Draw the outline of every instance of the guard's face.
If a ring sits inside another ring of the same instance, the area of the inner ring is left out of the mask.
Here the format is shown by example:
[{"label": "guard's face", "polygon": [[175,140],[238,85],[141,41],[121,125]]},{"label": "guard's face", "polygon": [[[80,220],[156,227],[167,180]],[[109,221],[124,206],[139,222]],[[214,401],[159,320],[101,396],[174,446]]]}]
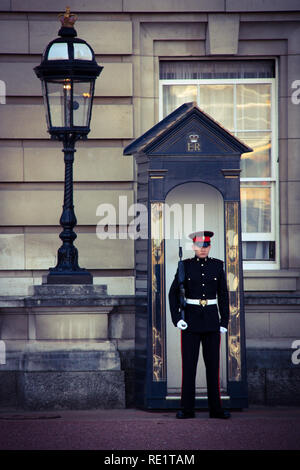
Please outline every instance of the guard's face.
[{"label": "guard's face", "polygon": [[199,246],[199,245],[194,243],[193,246],[192,246],[196,256],[200,258],[204,258],[208,256],[211,247],[210,245],[205,247],[206,246]]}]

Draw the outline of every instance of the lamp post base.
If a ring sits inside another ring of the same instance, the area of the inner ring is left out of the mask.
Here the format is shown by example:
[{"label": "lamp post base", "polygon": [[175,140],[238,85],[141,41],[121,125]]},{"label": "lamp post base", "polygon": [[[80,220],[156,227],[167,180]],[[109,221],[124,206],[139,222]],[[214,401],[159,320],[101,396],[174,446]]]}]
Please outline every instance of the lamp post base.
[{"label": "lamp post base", "polygon": [[50,271],[45,280],[45,284],[93,284],[93,278],[92,274],[87,271],[83,269],[78,271],[72,272],[52,272]]}]

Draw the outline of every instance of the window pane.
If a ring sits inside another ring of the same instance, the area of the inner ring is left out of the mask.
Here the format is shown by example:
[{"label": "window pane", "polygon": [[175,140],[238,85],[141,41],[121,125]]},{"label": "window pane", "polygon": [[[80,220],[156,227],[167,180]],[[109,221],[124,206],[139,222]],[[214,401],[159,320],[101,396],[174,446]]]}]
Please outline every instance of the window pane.
[{"label": "window pane", "polygon": [[271,189],[268,183],[262,182],[264,183],[250,183],[252,184],[243,183],[241,189],[241,205],[242,227],[242,231],[248,233],[271,233]]},{"label": "window pane", "polygon": [[237,86],[237,130],[269,130],[271,127],[271,97],[270,84],[241,84]]},{"label": "window pane", "polygon": [[178,107],[183,104],[189,102],[197,101],[197,86],[191,85],[193,86],[187,85],[172,85],[168,86],[163,86],[163,116],[165,117],[173,111]]},{"label": "window pane", "polygon": [[233,130],[234,126],[234,108],[233,85],[200,85],[200,108],[214,119],[224,127],[229,130]]},{"label": "window pane", "polygon": [[253,241],[248,242],[242,242],[243,256],[243,260],[258,260],[256,261],[262,260],[275,261],[275,242],[263,241]]},{"label": "window pane", "polygon": [[252,177],[259,177],[257,178],[270,177],[271,175],[271,134],[263,132],[259,133],[255,132],[248,133],[237,133],[236,136],[243,142],[251,147],[255,151],[247,153],[241,155],[241,170],[242,168],[241,178]]}]

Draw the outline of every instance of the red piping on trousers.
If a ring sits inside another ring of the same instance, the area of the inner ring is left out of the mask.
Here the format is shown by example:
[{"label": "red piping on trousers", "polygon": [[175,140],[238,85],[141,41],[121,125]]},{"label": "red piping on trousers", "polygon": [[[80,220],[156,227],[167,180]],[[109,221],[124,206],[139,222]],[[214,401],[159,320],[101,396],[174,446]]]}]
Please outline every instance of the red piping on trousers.
[{"label": "red piping on trousers", "polygon": [[181,380],[182,378],[181,383],[181,396],[182,398],[183,382],[183,364],[182,349],[182,329],[180,332],[181,351],[181,367],[182,371]]},{"label": "red piping on trousers", "polygon": [[218,386],[219,394],[220,406],[222,407],[221,395],[220,390],[220,355],[221,339],[221,334],[220,332],[219,348],[219,359],[218,376]]}]

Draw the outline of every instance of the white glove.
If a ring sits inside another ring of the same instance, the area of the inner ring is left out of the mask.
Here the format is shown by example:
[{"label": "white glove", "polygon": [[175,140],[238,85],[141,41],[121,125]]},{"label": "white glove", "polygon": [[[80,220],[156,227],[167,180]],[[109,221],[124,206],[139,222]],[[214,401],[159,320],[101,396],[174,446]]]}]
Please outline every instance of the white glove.
[{"label": "white glove", "polygon": [[182,330],[184,330],[188,327],[187,323],[183,320],[182,319],[177,322],[177,327]]},{"label": "white glove", "polygon": [[227,329],[226,328],[221,326],[220,328],[220,332],[223,334],[227,332]]}]

